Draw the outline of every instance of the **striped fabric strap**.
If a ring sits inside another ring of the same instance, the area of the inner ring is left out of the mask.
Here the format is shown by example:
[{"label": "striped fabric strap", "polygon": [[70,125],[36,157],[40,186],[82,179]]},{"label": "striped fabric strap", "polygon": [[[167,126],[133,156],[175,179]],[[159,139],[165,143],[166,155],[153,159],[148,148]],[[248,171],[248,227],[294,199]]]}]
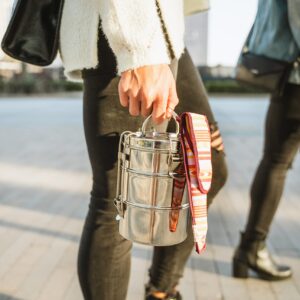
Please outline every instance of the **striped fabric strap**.
[{"label": "striped fabric strap", "polygon": [[207,220],[207,194],[211,185],[212,176],[211,153],[211,140],[208,122],[205,116],[193,113],[183,113],[180,117],[181,142],[184,160],[185,171],[189,197],[190,206],[192,218],[192,224],[195,244],[197,253],[199,253],[206,248]]},{"label": "striped fabric strap", "polygon": [[169,228],[171,232],[175,232],[176,231],[179,219],[180,210],[177,208],[181,206],[182,202],[183,195],[186,182],[185,173],[184,163],[180,162],[176,169],[173,171],[180,176],[175,177],[173,181],[172,198],[171,207],[174,208],[170,211],[169,216]]}]

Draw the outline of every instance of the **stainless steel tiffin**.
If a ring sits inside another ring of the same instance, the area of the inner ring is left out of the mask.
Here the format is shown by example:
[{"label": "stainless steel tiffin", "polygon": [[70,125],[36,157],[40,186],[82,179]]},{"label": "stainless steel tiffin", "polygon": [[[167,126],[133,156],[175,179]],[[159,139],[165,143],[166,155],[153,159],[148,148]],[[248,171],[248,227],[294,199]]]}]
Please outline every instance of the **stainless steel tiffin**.
[{"label": "stainless steel tiffin", "polygon": [[[183,159],[180,142],[179,126],[174,114],[173,118],[176,123],[176,132],[157,132],[155,128],[146,129],[151,116],[148,117],[144,122],[141,129],[136,132],[124,131],[120,137],[118,159],[118,176],[115,203],[118,211],[119,229],[120,234],[127,239],[139,243],[158,246],[165,246],[179,243],[186,239],[190,219],[189,204],[187,194],[185,190]],[[182,193],[177,189],[181,186]]]}]

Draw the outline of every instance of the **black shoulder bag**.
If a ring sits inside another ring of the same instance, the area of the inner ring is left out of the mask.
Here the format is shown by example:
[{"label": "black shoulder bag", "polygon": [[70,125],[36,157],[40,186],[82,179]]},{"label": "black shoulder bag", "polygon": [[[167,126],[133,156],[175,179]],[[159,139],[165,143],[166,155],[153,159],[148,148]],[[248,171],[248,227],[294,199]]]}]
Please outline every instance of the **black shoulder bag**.
[{"label": "black shoulder bag", "polygon": [[42,66],[47,66],[53,62],[58,52],[59,34],[60,25],[63,8],[64,0],[18,0],[1,44],[2,50],[9,56],[18,60],[35,65]]},{"label": "black shoulder bag", "polygon": [[291,71],[293,67],[294,62],[288,62],[280,60],[273,59],[262,55],[257,55],[248,51],[247,47],[244,47],[235,71],[236,71],[235,77],[238,82],[275,94],[281,95],[288,80]]}]

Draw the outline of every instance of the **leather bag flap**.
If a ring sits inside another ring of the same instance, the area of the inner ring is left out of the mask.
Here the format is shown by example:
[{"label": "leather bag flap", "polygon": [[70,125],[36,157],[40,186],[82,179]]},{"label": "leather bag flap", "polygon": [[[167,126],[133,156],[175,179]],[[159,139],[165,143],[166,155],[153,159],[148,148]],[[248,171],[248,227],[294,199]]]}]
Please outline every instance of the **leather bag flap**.
[{"label": "leather bag flap", "polygon": [[257,76],[284,72],[290,64],[290,63],[277,60],[269,58],[264,56],[258,55],[253,54],[248,52],[249,53],[244,53],[241,58],[241,64],[245,66],[254,76]]}]

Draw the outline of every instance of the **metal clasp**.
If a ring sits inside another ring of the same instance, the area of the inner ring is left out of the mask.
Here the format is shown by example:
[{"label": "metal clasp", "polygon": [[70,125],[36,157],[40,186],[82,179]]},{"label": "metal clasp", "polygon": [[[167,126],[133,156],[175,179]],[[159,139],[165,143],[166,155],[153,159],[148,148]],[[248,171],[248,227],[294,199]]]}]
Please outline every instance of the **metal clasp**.
[{"label": "metal clasp", "polygon": [[116,196],[114,200],[114,204],[117,209],[119,215],[115,218],[118,220],[121,216],[123,219],[126,207],[123,201],[121,193],[123,189],[122,187],[123,185],[122,178],[122,168],[125,166],[126,154],[124,150],[125,149],[124,140],[125,139],[129,138],[127,137],[133,133],[129,131],[124,131],[121,135],[120,137],[118,153],[118,166],[117,181]]},{"label": "metal clasp", "polygon": [[120,198],[120,197],[114,199],[114,204],[117,209],[118,213],[117,217],[116,215],[116,220],[120,220],[121,216],[122,218],[124,217],[124,213],[125,209],[126,209],[125,204]]},{"label": "metal clasp", "polygon": [[[175,155],[172,153],[170,153],[168,159],[168,175],[174,179],[178,178],[183,176],[183,174],[180,174],[176,172],[173,172],[173,170],[177,168],[182,162],[183,164],[183,157],[182,157],[179,155]],[[172,166],[175,164],[176,164],[176,167]]]}]

